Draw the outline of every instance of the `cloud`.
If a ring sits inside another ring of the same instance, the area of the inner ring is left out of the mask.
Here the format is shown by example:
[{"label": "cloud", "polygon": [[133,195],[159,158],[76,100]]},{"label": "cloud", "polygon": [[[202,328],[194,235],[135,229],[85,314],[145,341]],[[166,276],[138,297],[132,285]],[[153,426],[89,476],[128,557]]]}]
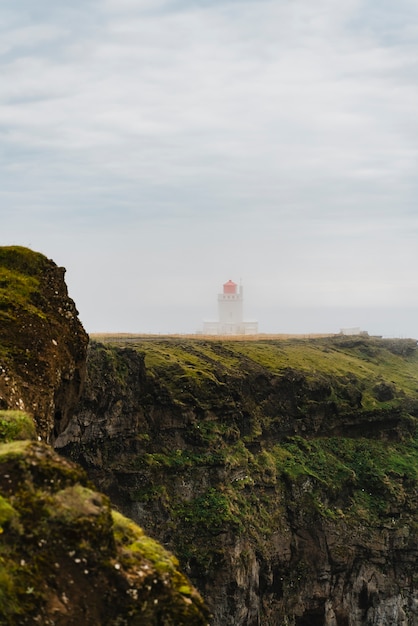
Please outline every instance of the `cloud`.
[{"label": "cloud", "polygon": [[[190,305],[189,282],[212,288],[230,272],[246,277],[256,296],[274,309],[283,298],[300,306],[356,303],[383,306],[392,301],[418,305],[414,288],[416,260],[417,134],[416,108],[418,100],[416,24],[418,9],[406,0],[393,5],[365,0],[276,1],[271,0],[216,2],[106,0],[86,3],[8,3],[0,9],[5,25],[0,44],[0,134],[2,146],[0,180],[3,225],[1,242],[32,243],[74,270],[68,274],[93,326],[96,304],[107,296],[93,286],[103,284],[99,272],[111,277],[115,263],[118,270],[111,287],[120,298],[137,279],[139,305],[143,292],[154,306],[163,306],[162,292],[169,294],[172,306]],[[92,253],[100,262],[89,266]],[[146,267],[147,276],[134,277]]]}]

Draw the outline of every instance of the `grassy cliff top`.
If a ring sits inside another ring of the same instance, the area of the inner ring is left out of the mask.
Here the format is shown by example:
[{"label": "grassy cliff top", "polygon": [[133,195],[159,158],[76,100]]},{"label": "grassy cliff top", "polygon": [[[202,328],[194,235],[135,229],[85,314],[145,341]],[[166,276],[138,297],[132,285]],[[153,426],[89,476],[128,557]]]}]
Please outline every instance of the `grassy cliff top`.
[{"label": "grassy cliff top", "polygon": [[39,290],[41,273],[52,263],[41,254],[19,246],[11,246],[9,247],[0,247],[0,320],[12,320],[25,313],[30,316],[45,318],[45,314],[36,302],[36,297]]},{"label": "grassy cliff top", "polygon": [[34,414],[39,435],[49,441],[53,436],[55,425],[54,421],[59,415],[64,424],[78,395],[78,391],[84,375],[88,337],[81,324],[75,304],[70,297],[64,280],[65,270],[40,253],[18,246],[0,247],[0,408],[24,409]]},{"label": "grassy cliff top", "polygon": [[307,384],[314,385],[317,381],[357,386],[362,397],[361,403],[362,409],[387,408],[398,406],[407,397],[418,401],[418,353],[416,339],[386,339],[363,336],[347,337],[339,335],[313,338],[247,338],[234,339],[163,337],[149,337],[92,335],[97,339],[109,345],[129,347],[143,352],[147,370],[166,382],[175,397],[179,395],[184,381],[197,386],[203,391],[205,386],[213,383],[221,385],[226,378],[246,377],[250,374],[281,377],[293,371],[302,376]]}]

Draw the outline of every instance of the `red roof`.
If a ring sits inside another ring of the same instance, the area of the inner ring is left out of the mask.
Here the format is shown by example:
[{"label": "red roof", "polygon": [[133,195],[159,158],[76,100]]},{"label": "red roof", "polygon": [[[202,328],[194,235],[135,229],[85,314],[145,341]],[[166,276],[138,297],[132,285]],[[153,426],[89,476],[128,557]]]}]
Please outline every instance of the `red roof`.
[{"label": "red roof", "polygon": [[231,280],[230,280],[224,284],[223,287],[223,293],[226,294],[235,294],[236,292],[237,284],[235,283]]}]

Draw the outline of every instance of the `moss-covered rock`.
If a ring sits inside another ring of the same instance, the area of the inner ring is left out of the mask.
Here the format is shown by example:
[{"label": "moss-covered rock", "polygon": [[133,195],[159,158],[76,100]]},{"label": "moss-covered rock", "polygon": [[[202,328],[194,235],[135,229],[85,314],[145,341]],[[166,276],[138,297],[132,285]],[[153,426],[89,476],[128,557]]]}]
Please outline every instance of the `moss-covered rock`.
[{"label": "moss-covered rock", "polygon": [[200,596],[179,569],[176,559],[136,525],[112,509],[108,498],[95,490],[81,467],[60,457],[43,440],[52,441],[67,426],[82,387],[88,338],[80,323],[74,303],[68,296],[63,277],[65,271],[42,255],[21,247],[0,248],[0,624],[7,626],[40,624],[53,626],[177,626],[181,625],[204,626],[207,622],[207,612]]},{"label": "moss-covered rock", "polygon": [[85,374],[85,363],[88,338],[78,318],[78,313],[73,300],[69,297],[64,279],[65,270],[41,254],[20,246],[0,247],[0,409],[24,410],[34,417],[38,435],[49,442],[65,427],[80,393]]},{"label": "moss-covered rock", "polygon": [[24,440],[29,439],[33,440],[37,438],[36,427],[32,416],[22,411],[0,410],[0,441],[2,443],[15,440]]},{"label": "moss-covered rock", "polygon": [[139,527],[111,509],[108,498],[95,491],[88,482],[85,473],[80,467],[61,458],[44,443],[19,441],[0,445],[0,615],[2,624],[58,624],[63,626],[78,623],[88,626],[133,624],[155,626],[204,625],[208,620],[201,598],[178,568],[178,562],[156,542],[147,537]]}]

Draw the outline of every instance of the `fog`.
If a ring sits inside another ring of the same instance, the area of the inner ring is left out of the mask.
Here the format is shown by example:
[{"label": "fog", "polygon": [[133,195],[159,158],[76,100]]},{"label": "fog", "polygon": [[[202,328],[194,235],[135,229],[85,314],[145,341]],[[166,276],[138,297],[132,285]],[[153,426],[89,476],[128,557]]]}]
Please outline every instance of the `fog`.
[{"label": "fog", "polygon": [[201,329],[204,319],[216,318],[216,297],[225,279],[242,280],[245,288],[245,318],[258,320],[260,333],[309,333],[338,332],[341,327],[360,327],[376,335],[417,336],[418,198],[418,75],[416,71],[418,5],[407,0],[390,3],[344,0],[340,2],[300,0],[224,0],[220,2],[87,0],[68,3],[3,0],[0,7],[1,53],[0,129],[2,146],[0,157],[0,245],[24,245],[41,252],[67,269],[67,283],[87,331],[190,333]]}]

